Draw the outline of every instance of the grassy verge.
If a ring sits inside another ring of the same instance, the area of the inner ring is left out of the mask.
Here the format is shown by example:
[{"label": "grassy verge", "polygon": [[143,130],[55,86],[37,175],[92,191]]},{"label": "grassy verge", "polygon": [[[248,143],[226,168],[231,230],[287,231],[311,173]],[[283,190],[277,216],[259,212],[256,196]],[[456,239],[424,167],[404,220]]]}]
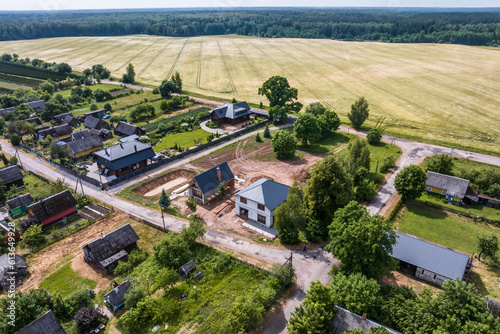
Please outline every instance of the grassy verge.
[{"label": "grassy verge", "polygon": [[324,155],[329,152],[333,152],[337,148],[343,144],[348,142],[357,136],[338,132],[334,132],[329,136],[323,138],[317,143],[306,146],[299,144],[297,150],[313,154],[317,154]]},{"label": "grassy verge", "polygon": [[63,298],[68,296],[75,291],[88,288],[93,290],[96,286],[96,282],[92,280],[81,277],[76,272],[71,269],[71,265],[72,264],[68,263],[50,275],[41,282],[39,288],[44,289],[53,294],[59,294]]},{"label": "grassy verge", "polygon": [[55,188],[54,184],[45,181],[30,173],[25,173],[23,172],[25,176],[23,180],[25,185],[24,187],[12,190],[8,192],[8,198],[12,198],[21,195],[25,194],[30,193],[34,200],[38,199],[45,198],[55,193],[57,189]]},{"label": "grassy verge", "polygon": [[207,143],[207,137],[211,134],[203,129],[199,129],[194,131],[167,135],[161,139],[161,143],[154,147],[154,151],[158,152],[172,147],[176,144],[183,148],[188,148],[194,146],[196,142],[204,144]]}]

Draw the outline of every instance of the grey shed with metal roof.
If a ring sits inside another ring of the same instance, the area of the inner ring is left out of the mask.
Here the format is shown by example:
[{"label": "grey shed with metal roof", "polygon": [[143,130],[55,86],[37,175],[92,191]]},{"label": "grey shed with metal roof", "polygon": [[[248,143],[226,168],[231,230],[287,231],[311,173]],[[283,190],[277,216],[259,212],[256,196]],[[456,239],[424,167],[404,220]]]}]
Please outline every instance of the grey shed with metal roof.
[{"label": "grey shed with metal roof", "polygon": [[427,174],[426,187],[433,187],[441,189],[446,190],[446,195],[463,199],[467,191],[469,184],[469,180],[464,179],[434,172],[428,170]]},{"label": "grey shed with metal roof", "polygon": [[286,185],[264,178],[262,178],[235,194],[235,196],[240,196],[258,203],[263,204],[270,210],[272,211],[287,199],[288,194],[290,187]]},{"label": "grey shed with metal roof", "polygon": [[422,240],[412,236],[396,232],[397,238],[396,243],[393,247],[392,256],[397,259],[417,268],[416,269],[415,276],[432,282],[440,286],[445,280],[463,279],[470,265],[469,256]]},{"label": "grey shed with metal roof", "polygon": [[65,330],[64,330],[51,310],[49,310],[29,324],[24,327],[20,330],[14,333],[17,334],[66,334]]}]

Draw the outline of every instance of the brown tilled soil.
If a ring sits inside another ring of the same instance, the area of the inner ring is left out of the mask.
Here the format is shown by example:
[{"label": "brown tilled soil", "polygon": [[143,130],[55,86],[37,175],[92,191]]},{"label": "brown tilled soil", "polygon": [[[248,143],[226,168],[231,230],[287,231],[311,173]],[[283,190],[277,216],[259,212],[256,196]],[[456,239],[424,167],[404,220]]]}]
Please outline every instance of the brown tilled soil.
[{"label": "brown tilled soil", "polygon": [[79,248],[103,234],[108,233],[126,223],[128,219],[127,215],[123,212],[117,211],[100,221],[44,249],[28,259],[28,269],[30,273],[29,277],[19,289],[21,291],[27,291],[33,288],[37,288],[42,280],[53,272],[60,268],[62,263],[68,261],[72,261],[72,269],[76,271],[83,276],[97,281],[97,292],[102,288],[108,288],[111,277],[91,267],[83,261],[83,251]]},{"label": "brown tilled soil", "polygon": [[[175,188],[178,188],[185,184],[189,183],[196,174],[196,172],[192,170],[183,169],[179,169],[168,173],[143,184],[133,189],[133,192],[139,195],[143,196],[147,193],[161,186],[170,181],[174,180],[178,178],[184,178],[188,180],[182,184],[176,186]],[[172,189],[164,189],[167,191]],[[159,196],[160,194],[156,195]]]}]

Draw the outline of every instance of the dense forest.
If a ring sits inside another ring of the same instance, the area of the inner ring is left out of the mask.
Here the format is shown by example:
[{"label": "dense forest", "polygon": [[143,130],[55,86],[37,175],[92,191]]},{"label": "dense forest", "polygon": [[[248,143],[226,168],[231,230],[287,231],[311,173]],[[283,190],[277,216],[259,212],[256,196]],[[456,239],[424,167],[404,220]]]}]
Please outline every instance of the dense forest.
[{"label": "dense forest", "polygon": [[444,43],[497,46],[500,42],[500,10],[495,9],[487,10],[463,9],[457,10],[363,9],[234,9],[230,10],[171,10],[54,12],[0,13],[0,40],[12,40],[72,36],[111,36],[135,34],[144,34],[181,37],[208,35],[234,34],[265,37],[320,38],[329,38],[342,40],[379,41],[398,43]]}]

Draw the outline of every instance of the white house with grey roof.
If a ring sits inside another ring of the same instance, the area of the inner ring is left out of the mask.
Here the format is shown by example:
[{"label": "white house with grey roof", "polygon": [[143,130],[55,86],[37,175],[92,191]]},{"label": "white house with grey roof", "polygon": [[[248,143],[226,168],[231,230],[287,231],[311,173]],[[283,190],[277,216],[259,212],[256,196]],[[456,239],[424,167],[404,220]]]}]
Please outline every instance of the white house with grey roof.
[{"label": "white house with grey roof", "polygon": [[455,279],[462,280],[467,279],[470,270],[472,266],[472,259],[467,255],[427,242],[412,236],[396,232],[397,237],[396,242],[393,248],[392,256],[400,261],[400,269],[404,272],[409,273],[419,278],[440,286],[446,281]]},{"label": "white house with grey roof", "polygon": [[262,178],[235,194],[235,204],[236,214],[242,218],[251,220],[259,223],[269,228],[274,224],[274,213],[276,208],[285,201],[286,201],[290,187],[288,186],[268,179]]}]

